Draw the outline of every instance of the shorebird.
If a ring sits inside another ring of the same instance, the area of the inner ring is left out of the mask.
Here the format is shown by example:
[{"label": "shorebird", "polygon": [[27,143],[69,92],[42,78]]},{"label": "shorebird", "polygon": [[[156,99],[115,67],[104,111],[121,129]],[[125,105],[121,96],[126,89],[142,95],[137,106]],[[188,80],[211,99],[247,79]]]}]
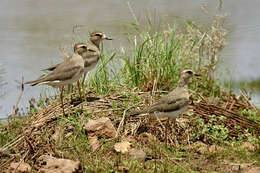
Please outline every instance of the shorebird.
[{"label": "shorebird", "polygon": [[[189,69],[184,69],[186,70],[181,71],[180,76],[177,87],[167,95],[163,96],[156,102],[150,106],[142,110],[135,111],[129,114],[132,115],[137,115],[147,113],[151,115],[157,116],[160,117],[168,117],[167,126],[169,126],[169,118],[170,118],[174,119],[174,123],[178,116],[188,109],[189,101],[189,91],[188,87],[189,81],[190,80],[192,76],[199,76],[199,74],[193,73],[193,71]],[[167,135],[167,129],[166,131],[166,137]]]},{"label": "shorebird", "polygon": [[[86,43],[79,43],[75,44],[74,48],[74,52],[77,53],[83,57],[84,61],[84,74],[82,82],[82,88],[84,88],[84,84],[87,73],[91,70],[95,68],[97,64],[100,57],[100,49],[99,47],[102,40],[112,40],[112,38],[107,37],[104,33],[97,31],[90,33],[90,42],[87,46],[87,51],[81,51],[80,47],[77,46]],[[60,64],[57,64],[55,65],[50,67],[44,70],[46,70],[52,71]],[[85,101],[86,99],[86,94],[84,93]],[[79,86],[79,83],[78,84]]]},{"label": "shorebird", "polygon": [[[51,73],[44,77],[33,81],[26,82],[25,84],[30,84],[28,85],[34,86],[40,84],[44,84],[49,85],[53,87],[59,87],[60,89],[60,97],[62,105],[63,113],[64,114],[65,114],[63,102],[63,86],[69,84],[71,84],[78,80],[84,72],[84,61],[82,57],[78,53],[74,53],[71,57],[67,59],[63,62],[57,65],[56,66]],[[82,50],[83,51],[87,51],[87,47],[83,44],[79,46]]]}]

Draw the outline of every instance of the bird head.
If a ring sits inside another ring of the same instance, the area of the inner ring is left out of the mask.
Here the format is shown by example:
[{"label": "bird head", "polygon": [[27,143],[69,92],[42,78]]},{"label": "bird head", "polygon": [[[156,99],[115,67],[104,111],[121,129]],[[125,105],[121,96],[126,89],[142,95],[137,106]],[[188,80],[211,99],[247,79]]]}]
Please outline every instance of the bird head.
[{"label": "bird head", "polygon": [[200,76],[199,74],[195,73],[190,69],[184,69],[186,70],[182,70],[180,74],[179,85],[187,85],[189,82],[190,78],[192,78],[194,76]]},{"label": "bird head", "polygon": [[86,52],[88,50],[87,45],[86,43],[78,43],[74,45],[74,53],[76,53],[80,55],[84,52]]},{"label": "bird head", "polygon": [[97,45],[98,46],[102,40],[111,40],[113,39],[108,37],[103,33],[98,31],[94,31],[96,32],[92,32],[90,35],[90,38],[91,42]]}]

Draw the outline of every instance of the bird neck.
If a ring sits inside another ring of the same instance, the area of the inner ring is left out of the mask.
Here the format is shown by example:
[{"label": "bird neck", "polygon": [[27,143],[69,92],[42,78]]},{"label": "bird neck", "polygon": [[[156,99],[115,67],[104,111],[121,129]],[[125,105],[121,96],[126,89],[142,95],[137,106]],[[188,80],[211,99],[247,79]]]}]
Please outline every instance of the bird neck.
[{"label": "bird neck", "polygon": [[92,39],[90,40],[92,44],[94,44],[99,50],[99,47],[101,40],[96,40]]},{"label": "bird neck", "polygon": [[188,80],[186,79],[187,80],[180,78],[178,83],[178,87],[183,87],[188,88]]}]

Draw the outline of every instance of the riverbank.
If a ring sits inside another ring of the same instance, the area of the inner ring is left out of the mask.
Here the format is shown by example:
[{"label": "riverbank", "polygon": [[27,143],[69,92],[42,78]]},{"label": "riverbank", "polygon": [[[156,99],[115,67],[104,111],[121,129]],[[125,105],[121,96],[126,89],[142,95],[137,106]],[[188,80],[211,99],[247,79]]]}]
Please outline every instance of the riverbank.
[{"label": "riverbank", "polygon": [[[95,73],[91,73],[85,89],[88,93],[88,102],[81,102],[76,92],[72,94],[74,100],[70,101],[71,95],[66,95],[65,108],[66,116],[63,116],[59,99],[49,99],[41,100],[35,105],[31,105],[30,113],[24,117],[11,117],[7,123],[1,123],[0,130],[0,167],[7,171],[14,162],[20,164],[27,163],[34,172],[51,169],[50,163],[66,162],[57,158],[64,158],[72,161],[69,169],[80,172],[182,172],[215,171],[219,172],[258,169],[260,165],[260,143],[259,136],[260,120],[258,110],[250,103],[246,93],[236,97],[232,92],[232,88],[224,89],[214,76],[215,67],[218,62],[217,56],[224,46],[227,32],[223,27],[223,18],[215,18],[210,26],[201,26],[190,21],[186,21],[185,25],[181,27],[166,25],[156,32],[150,21],[143,27],[136,23],[132,24],[133,28],[127,35],[129,42],[129,48],[121,48],[121,53],[109,52],[102,55],[98,69]],[[169,129],[166,133],[166,120],[149,117],[129,117],[128,112],[146,107],[163,95],[175,88],[179,77],[180,69],[190,68],[203,75],[198,79],[193,79],[190,88],[190,103],[189,110],[178,118],[176,124],[171,121]],[[61,165],[52,165],[56,169],[62,169]],[[42,158],[47,155],[55,158],[50,159]],[[122,67],[116,71],[114,67]]]}]

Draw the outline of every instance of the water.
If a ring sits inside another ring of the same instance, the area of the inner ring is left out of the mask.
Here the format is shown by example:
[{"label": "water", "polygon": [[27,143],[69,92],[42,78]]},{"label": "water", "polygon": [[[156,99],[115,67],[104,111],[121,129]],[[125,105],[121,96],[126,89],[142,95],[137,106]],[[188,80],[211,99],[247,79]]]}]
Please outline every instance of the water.
[{"label": "water", "polygon": [[[104,31],[113,37],[114,41],[110,44],[106,41],[105,46],[110,49],[116,48],[124,43],[123,36],[123,24],[133,20],[133,17],[125,0],[98,0],[100,1],[73,0],[56,1],[50,0],[41,1],[29,0],[21,0],[17,1],[1,0],[0,13],[0,50],[1,54],[0,59],[0,117],[4,117],[11,112],[20,91],[16,80],[21,81],[23,76],[26,81],[38,78],[41,74],[40,70],[53,63],[62,61],[62,54],[59,50],[59,47],[65,47],[67,51],[71,52],[71,46],[73,40],[80,41],[84,41],[88,36],[88,31],[99,30]],[[257,80],[260,76],[260,68],[258,68],[260,61],[258,57],[260,33],[260,24],[258,18],[260,15],[259,7],[260,1],[256,0],[247,1],[241,0],[231,0],[223,2],[223,7],[220,12],[216,7],[220,1],[202,1],[186,0],[182,1],[178,0],[165,0],[163,1],[151,0],[142,1],[138,0],[132,0],[130,3],[133,10],[138,18],[144,16],[149,12],[155,12],[160,17],[168,19],[170,22],[174,22],[177,16],[183,19],[188,19],[206,23],[212,20],[201,11],[202,2],[206,4],[209,10],[210,14],[223,13],[224,11],[232,13],[227,22],[227,27],[230,31],[228,39],[228,44],[223,51],[221,55],[222,61],[222,65],[231,72],[231,77],[234,81],[245,80]],[[33,97],[39,96],[45,87],[41,86],[31,87],[27,86],[19,106],[25,107],[28,106],[28,100]],[[74,24],[86,25],[80,31],[81,38],[72,36],[72,28]],[[254,99],[259,100],[258,95],[254,95]]]}]

